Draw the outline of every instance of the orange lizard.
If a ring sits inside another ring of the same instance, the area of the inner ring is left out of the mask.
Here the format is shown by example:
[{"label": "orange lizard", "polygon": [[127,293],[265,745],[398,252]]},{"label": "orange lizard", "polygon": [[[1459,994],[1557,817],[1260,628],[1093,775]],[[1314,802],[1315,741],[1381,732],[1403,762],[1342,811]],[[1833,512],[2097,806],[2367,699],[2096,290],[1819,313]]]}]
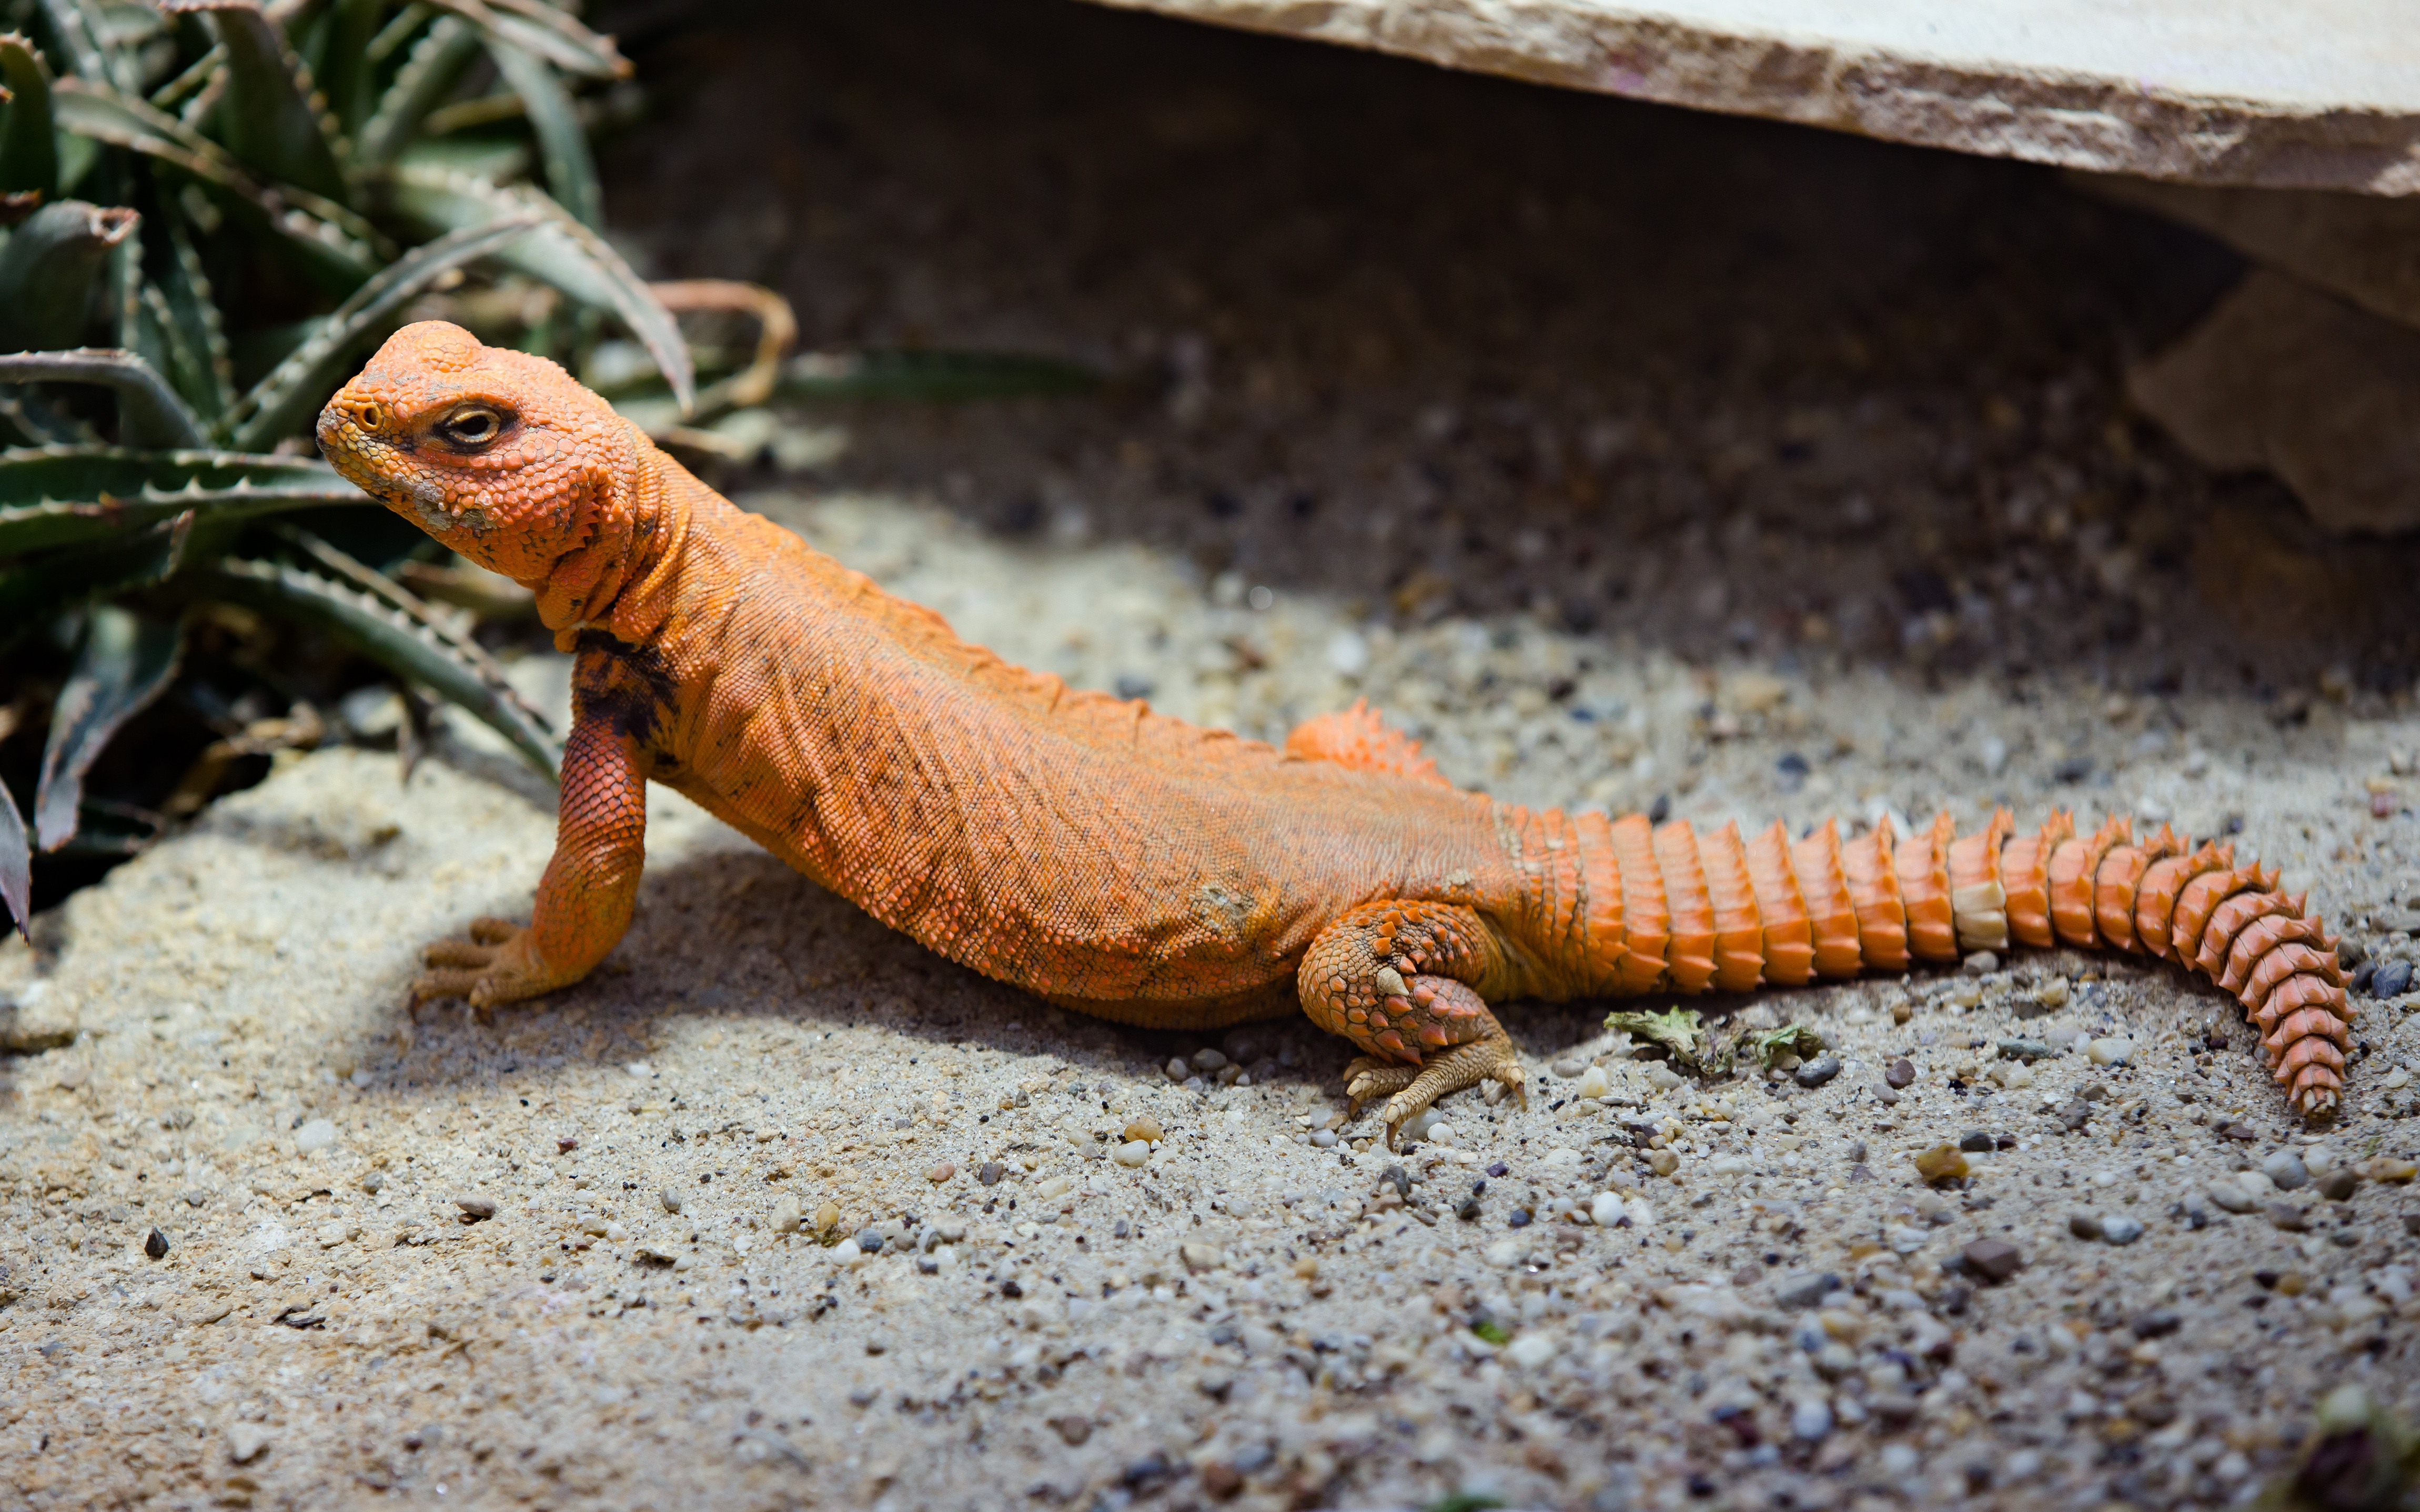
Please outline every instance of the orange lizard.
[{"label": "orange lizard", "polygon": [[1778,825],[1761,835],[1502,805],[1450,785],[1411,742],[1361,706],[1308,721],[1279,750],[1013,666],[706,486],[556,365],[431,321],[399,331],[319,416],[319,445],[345,476],[457,551],[527,586],[576,671],[556,846],[527,926],[488,918],[430,949],[413,999],[459,995],[479,1008],[535,996],[585,977],[626,933],[643,865],[645,781],[678,790],[820,884],[951,959],[1087,1014],[1151,1027],[1205,1029],[1300,1009],[1361,1051],[1345,1073],[1352,1104],[1383,1095],[1388,1135],[1439,1096],[1491,1078],[1518,1092],[1524,1072],[1491,1002],[1801,983],[2020,944],[2146,950],[2196,967],[2243,1002],[2295,1106],[2316,1117],[2336,1105],[2350,1014],[2334,941],[2268,872],[2167,832],[2138,841],[2119,820],[2081,835],[2066,814],[2022,837],[2003,810],[1979,833],[1957,837],[1947,816],[1902,840],[1886,822],[1846,842],[1829,824],[1792,842]]}]

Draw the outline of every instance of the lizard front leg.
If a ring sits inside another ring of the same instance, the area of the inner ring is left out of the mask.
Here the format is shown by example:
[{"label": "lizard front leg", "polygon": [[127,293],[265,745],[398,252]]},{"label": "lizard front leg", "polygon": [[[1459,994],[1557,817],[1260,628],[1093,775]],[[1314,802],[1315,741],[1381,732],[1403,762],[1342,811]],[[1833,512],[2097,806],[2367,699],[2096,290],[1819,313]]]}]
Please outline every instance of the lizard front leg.
[{"label": "lizard front leg", "polygon": [[479,1010],[535,996],[581,980],[609,952],[628,929],[644,864],[645,776],[631,737],[607,719],[583,717],[573,728],[565,754],[556,848],[540,883],[530,925],[488,917],[473,920],[470,939],[441,939],[424,952],[428,970],[411,985],[411,1002],[458,995]]},{"label": "lizard front leg", "polygon": [[1365,1051],[1346,1070],[1347,1092],[1356,1115],[1366,1098],[1388,1095],[1384,1116],[1390,1149],[1402,1124],[1442,1096],[1491,1078],[1524,1096],[1524,1073],[1509,1037],[1489,1010],[1480,990],[1505,977],[1504,964],[1493,933],[1474,911],[1458,905],[1409,901],[1361,904],[1331,923],[1314,938],[1298,971],[1298,987],[1305,1012],[1318,1026],[1346,1038]]}]

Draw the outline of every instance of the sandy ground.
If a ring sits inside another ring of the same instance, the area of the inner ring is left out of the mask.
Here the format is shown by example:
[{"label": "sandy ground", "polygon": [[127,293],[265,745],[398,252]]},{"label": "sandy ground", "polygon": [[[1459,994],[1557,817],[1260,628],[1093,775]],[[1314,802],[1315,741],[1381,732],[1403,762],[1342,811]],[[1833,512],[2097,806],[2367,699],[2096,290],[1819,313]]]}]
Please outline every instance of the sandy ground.
[{"label": "sandy ground", "polygon": [[[0,950],[12,1037],[0,1144],[0,1499],[28,1505],[1423,1506],[1458,1492],[1554,1508],[2227,1505],[2293,1466],[2326,1391],[2350,1382],[2415,1413],[2413,1188],[2325,1173],[2415,1153],[2420,1042],[2395,1004],[2366,1001],[2347,1116],[2319,1132],[2289,1120],[2224,998],[2145,964],[2066,955],[1707,1005],[1760,1027],[1809,1025],[1838,1072],[1677,1079],[1583,1005],[1507,1013],[1528,1056],[1528,1105],[1462,1094],[1401,1154],[1340,1118],[1343,1046],[1289,1020],[1203,1041],[1090,1023],[947,966],[661,795],[637,924],[592,981],[490,1024],[397,1007],[420,941],[524,904],[551,842],[550,800],[471,729],[403,783],[393,753],[345,748],[297,757]],[[820,341],[1022,342],[1140,375],[1099,401],[802,419],[843,455],[814,477],[731,476],[734,492],[1015,658],[1256,736],[1365,695],[1426,740],[1450,777],[1509,797],[1751,822],[2080,805],[2236,836],[2379,959],[2412,957],[2420,851],[2401,777],[2420,741],[2397,611],[2408,548],[2312,540],[2261,485],[2199,476],[2122,412],[2114,375],[2185,269],[2223,284],[2225,259],[2013,169],[1546,96],[1380,63],[1037,6],[1011,36],[959,9],[947,44],[816,13],[752,47],[694,35],[653,66],[723,69],[615,165],[617,204],[667,271],[752,272],[784,284]],[[707,163],[751,110],[778,188],[712,224]],[[1628,174],[1673,243],[1640,251],[1596,180]],[[1964,1140],[1968,1176],[1929,1187],[1914,1157]],[[1993,1240],[2023,1261],[1999,1284],[1962,1257]],[[561,664],[534,656],[518,674],[559,699]]]}]

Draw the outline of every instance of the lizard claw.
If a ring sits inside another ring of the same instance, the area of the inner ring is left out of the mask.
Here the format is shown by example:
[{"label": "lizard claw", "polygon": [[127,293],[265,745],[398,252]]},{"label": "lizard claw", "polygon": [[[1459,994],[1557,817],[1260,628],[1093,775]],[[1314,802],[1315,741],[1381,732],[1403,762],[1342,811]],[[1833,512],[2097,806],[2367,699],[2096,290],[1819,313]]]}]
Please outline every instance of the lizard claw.
[{"label": "lizard claw", "polygon": [[534,996],[565,983],[535,954],[526,927],[500,918],[481,917],[469,925],[470,939],[445,938],[427,946],[422,958],[429,969],[416,978],[409,990],[409,1006],[415,1009],[425,1002],[450,997],[461,998],[483,1015],[497,1004]]}]

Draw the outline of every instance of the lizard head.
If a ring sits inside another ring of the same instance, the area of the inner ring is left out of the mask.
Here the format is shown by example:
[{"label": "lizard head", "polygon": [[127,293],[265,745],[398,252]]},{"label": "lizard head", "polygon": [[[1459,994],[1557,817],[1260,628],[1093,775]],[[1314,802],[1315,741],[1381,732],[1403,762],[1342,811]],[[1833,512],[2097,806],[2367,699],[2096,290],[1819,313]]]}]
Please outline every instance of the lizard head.
[{"label": "lizard head", "polygon": [[617,551],[616,526],[626,529],[631,513],[627,480],[635,476],[642,441],[628,423],[551,360],[483,345],[460,327],[430,320],[398,330],[324,409],[316,426],[320,450],[342,475],[465,557],[531,586],[563,575],[576,559],[594,572],[593,548]]}]

